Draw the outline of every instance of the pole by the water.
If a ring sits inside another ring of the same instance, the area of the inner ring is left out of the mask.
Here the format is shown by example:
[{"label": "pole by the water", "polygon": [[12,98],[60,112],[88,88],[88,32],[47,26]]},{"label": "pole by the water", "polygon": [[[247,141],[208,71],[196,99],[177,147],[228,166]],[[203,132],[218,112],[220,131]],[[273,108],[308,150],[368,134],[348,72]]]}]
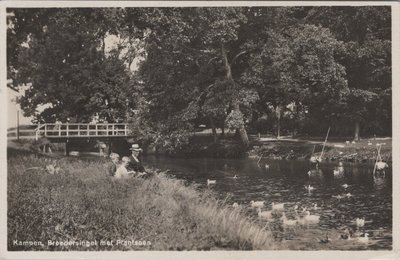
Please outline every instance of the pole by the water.
[{"label": "pole by the water", "polygon": [[374,164],[373,175],[374,178],[375,176],[375,175],[377,163],[380,157],[380,153],[382,145],[380,144],[377,149],[378,151],[377,150],[377,155],[376,160]]},{"label": "pole by the water", "polygon": [[321,153],[319,159],[321,160],[323,155],[325,146],[327,141],[330,130],[330,128],[329,126],[327,133],[324,143]]}]

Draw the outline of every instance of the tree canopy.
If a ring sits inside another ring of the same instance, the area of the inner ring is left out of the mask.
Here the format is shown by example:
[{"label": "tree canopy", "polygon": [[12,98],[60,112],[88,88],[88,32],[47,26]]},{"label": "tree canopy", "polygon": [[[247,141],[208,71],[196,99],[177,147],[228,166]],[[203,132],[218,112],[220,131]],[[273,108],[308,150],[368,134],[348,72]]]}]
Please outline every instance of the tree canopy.
[{"label": "tree canopy", "polygon": [[[110,122],[125,119],[129,116],[136,134],[141,138],[157,140],[167,146],[175,147],[185,143],[198,125],[205,124],[213,130],[214,141],[217,141],[216,128],[229,128],[235,130],[245,146],[248,145],[248,131],[271,131],[279,135],[281,130],[301,133],[320,134],[326,131],[327,126],[333,126],[333,134],[349,135],[353,130],[356,138],[361,134],[391,134],[391,9],[385,6],[363,7],[348,7],[206,7],[184,8],[58,8],[35,9],[16,8],[8,9],[7,52],[7,68],[10,88],[17,90],[27,89],[19,101],[25,115],[34,116],[38,121],[61,120],[72,117],[79,121],[87,121],[96,113]],[[108,49],[107,43],[112,37],[118,43]]]}]

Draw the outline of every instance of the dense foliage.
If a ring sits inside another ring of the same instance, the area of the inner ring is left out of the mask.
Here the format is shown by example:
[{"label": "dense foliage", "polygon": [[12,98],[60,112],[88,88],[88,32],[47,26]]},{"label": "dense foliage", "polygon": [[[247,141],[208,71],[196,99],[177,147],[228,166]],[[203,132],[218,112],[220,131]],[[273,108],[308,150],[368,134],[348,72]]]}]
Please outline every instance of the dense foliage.
[{"label": "dense foliage", "polygon": [[[26,115],[34,116],[38,121],[61,120],[72,117],[79,121],[87,121],[96,114],[109,121],[129,120],[137,138],[174,148],[187,143],[191,134],[200,124],[212,129],[215,142],[218,138],[216,129],[221,128],[223,134],[226,128],[236,131],[244,145],[248,145],[248,132],[283,134],[292,133],[322,135],[330,125],[332,135],[353,136],[357,139],[361,135],[391,135],[391,8],[386,6],[360,7],[250,7],[198,8],[118,8],[8,9],[7,62],[9,88],[26,92],[19,101]],[[116,42],[112,47],[106,46],[111,38]]]}]

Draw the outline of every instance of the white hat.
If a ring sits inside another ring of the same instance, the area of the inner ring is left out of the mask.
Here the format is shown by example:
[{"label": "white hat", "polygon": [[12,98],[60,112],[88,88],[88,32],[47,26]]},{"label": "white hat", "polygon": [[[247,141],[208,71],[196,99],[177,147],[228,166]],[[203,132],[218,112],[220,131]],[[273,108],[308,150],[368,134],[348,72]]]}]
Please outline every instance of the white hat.
[{"label": "white hat", "polygon": [[142,151],[142,150],[139,146],[138,144],[132,144],[131,148],[128,150],[138,151]]}]

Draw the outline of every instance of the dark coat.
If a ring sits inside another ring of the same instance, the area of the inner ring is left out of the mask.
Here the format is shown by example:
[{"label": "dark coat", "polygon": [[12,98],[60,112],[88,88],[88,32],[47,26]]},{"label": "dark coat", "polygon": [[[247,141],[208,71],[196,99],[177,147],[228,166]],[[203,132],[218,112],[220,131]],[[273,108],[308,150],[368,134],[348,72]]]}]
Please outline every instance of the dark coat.
[{"label": "dark coat", "polygon": [[132,155],[130,156],[129,157],[130,161],[127,167],[127,170],[130,171],[141,172],[145,172],[145,170],[140,160],[139,161],[138,163],[135,159],[134,159]]}]

